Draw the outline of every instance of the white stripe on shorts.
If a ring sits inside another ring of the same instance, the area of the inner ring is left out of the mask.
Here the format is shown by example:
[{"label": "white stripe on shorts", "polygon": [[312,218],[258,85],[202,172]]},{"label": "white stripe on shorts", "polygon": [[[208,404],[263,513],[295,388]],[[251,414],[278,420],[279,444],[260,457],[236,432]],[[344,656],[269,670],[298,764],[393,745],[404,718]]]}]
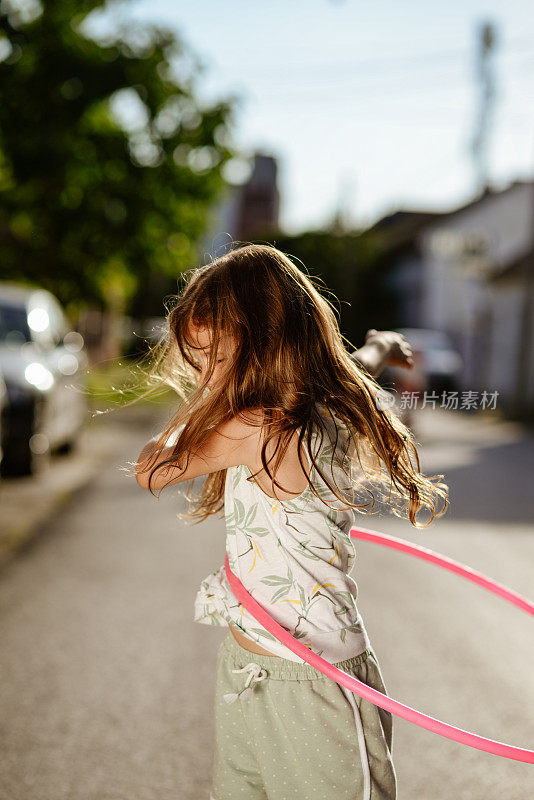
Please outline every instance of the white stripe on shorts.
[{"label": "white stripe on shorts", "polygon": [[353,710],[357,730],[360,755],[364,780],[364,788],[362,800],[370,800],[371,792],[370,770],[369,765],[362,722],[358,707],[353,692],[340,684],[339,684],[350,703]]}]

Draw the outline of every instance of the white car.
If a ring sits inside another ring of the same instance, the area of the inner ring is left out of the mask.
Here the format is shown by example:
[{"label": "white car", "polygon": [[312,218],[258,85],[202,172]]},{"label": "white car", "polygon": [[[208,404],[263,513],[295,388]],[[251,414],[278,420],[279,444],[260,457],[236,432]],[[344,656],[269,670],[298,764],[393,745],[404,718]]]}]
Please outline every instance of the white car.
[{"label": "white car", "polygon": [[88,363],[82,335],[71,330],[66,317],[57,299],[48,290],[22,286],[7,282],[0,282],[0,370],[6,385],[7,402],[2,415],[2,475],[31,474],[55,450],[66,450],[72,447],[88,422],[89,408],[84,377]]}]

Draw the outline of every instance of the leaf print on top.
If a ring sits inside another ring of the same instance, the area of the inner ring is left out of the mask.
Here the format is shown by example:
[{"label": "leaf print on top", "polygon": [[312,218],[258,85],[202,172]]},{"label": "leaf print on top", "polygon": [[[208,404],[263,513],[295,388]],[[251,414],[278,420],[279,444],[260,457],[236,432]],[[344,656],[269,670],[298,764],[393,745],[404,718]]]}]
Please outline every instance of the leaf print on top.
[{"label": "leaf print on top", "polygon": [[289,567],[288,568],[288,574],[286,578],[276,575],[269,575],[261,579],[261,582],[270,586],[280,586],[271,598],[271,603],[275,603],[290,591],[295,582]]},{"label": "leaf print on top", "polygon": [[311,552],[307,547],[307,546],[311,540],[309,539],[303,542],[299,542],[298,546],[291,549],[300,554],[304,557],[316,561],[322,560],[316,555]]},{"label": "leaf print on top", "polygon": [[[249,592],[281,626],[314,652],[335,663],[359,654],[369,646],[369,639],[356,605],[357,585],[348,573],[354,560],[354,546],[348,532],[354,521],[354,510],[344,506],[313,468],[309,475],[318,497],[309,486],[296,499],[280,501],[266,494],[254,480],[247,480],[248,467],[241,465],[227,470],[225,493],[226,551],[231,568]],[[232,624],[253,642],[286,659],[306,663],[267,631],[239,602],[231,590],[223,566],[202,581],[195,603],[195,621],[216,625]],[[343,490],[350,465],[345,457],[346,431],[342,426],[338,430],[341,464],[331,463],[336,435],[332,418],[325,416],[325,435],[319,451],[314,446],[313,451],[318,467]],[[311,441],[317,441],[318,432],[314,431]]]}]

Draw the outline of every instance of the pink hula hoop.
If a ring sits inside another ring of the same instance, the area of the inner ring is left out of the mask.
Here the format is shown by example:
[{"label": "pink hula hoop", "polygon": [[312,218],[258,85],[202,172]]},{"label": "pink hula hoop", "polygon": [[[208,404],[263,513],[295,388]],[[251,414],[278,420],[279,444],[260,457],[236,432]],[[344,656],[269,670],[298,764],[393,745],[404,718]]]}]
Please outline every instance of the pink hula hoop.
[{"label": "pink hula hoop", "polygon": [[[401,718],[440,735],[471,747],[503,757],[528,763],[534,763],[534,751],[514,746],[484,737],[443,722],[402,703],[374,689],[333,665],[309,649],[272,618],[265,610],[249,593],[236,575],[232,572],[226,554],[225,571],[232,590],[237,598],[260,624],[293,652],[324,674],[361,697]],[[353,527],[350,531],[350,537],[373,542],[413,555],[464,577],[533,615],[534,604],[511,590],[474,570],[440,554],[402,539],[367,529]]]}]

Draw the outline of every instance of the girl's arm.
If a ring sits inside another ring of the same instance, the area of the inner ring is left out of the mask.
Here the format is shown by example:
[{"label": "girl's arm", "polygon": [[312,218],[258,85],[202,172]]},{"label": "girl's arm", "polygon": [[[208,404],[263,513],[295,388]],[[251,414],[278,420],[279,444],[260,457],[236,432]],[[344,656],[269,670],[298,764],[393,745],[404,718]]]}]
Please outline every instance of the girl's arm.
[{"label": "girl's arm", "polygon": [[365,369],[374,377],[380,374],[387,364],[395,364],[409,368],[413,368],[413,356],[411,346],[402,334],[391,331],[378,331],[371,329],[366,333],[366,344],[348,356]]},{"label": "girl's arm", "polygon": [[[154,474],[151,483],[151,489],[160,489],[169,485],[185,481],[230,467],[254,462],[260,428],[247,423],[235,417],[218,426],[209,433],[201,450],[191,455],[186,469],[181,468],[176,464],[167,464]],[[172,444],[166,446],[155,458],[150,456],[159,437],[153,437],[145,446],[139,456],[135,469],[137,483],[143,488],[148,489],[148,478],[152,469],[171,455],[177,438],[177,431],[169,440]]]}]

